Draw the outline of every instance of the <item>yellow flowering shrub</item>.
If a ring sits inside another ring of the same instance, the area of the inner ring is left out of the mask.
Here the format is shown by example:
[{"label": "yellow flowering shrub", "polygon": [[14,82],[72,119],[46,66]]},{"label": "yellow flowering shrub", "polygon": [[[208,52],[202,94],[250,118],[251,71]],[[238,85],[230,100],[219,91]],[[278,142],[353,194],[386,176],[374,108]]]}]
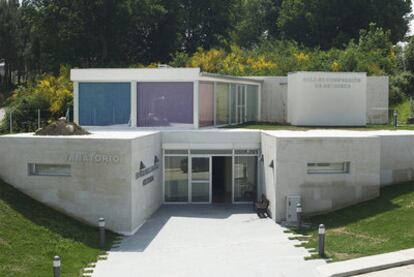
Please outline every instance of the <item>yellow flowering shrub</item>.
[{"label": "yellow flowering shrub", "polygon": [[72,83],[69,79],[69,73],[67,68],[61,66],[61,71],[60,75],[56,77],[51,75],[47,75],[42,79],[38,83],[34,89],[34,93],[39,93],[46,97],[49,101],[49,111],[54,114],[63,113],[65,108],[68,103],[72,101],[73,95],[73,90]]},{"label": "yellow flowering shrub", "polygon": [[245,75],[246,73],[246,61],[245,54],[243,50],[236,46],[232,46],[231,48],[231,52],[227,54],[223,61],[223,67],[221,72],[218,73],[220,73],[234,75],[238,76]]},{"label": "yellow flowering shrub", "polygon": [[331,71],[336,72],[342,71],[341,70],[341,66],[337,61],[333,61],[330,68],[331,68]]},{"label": "yellow flowering shrub", "polygon": [[298,52],[300,53],[294,53],[294,55],[295,59],[299,62],[305,62],[309,61],[309,57],[310,59],[309,55],[308,55],[303,52]]},{"label": "yellow flowering shrub", "polygon": [[225,53],[224,50],[220,49],[212,49],[208,51],[204,51],[203,49],[199,48],[194,54],[191,58],[188,65],[190,67],[200,67],[202,71],[209,72],[214,72],[212,73],[219,71],[222,67],[222,63],[225,57]]},{"label": "yellow flowering shrub", "polygon": [[261,55],[256,58],[252,58],[252,57],[247,58],[246,63],[249,68],[249,73],[253,75],[261,75],[272,74],[277,68],[277,64],[270,60],[266,59],[266,57],[262,55]]}]

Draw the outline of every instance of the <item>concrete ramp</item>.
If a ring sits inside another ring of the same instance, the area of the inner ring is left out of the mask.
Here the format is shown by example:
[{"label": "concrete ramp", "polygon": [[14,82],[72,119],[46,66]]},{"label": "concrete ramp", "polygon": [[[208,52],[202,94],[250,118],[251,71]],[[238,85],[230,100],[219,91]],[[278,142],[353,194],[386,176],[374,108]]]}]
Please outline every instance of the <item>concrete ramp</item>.
[{"label": "concrete ramp", "polygon": [[305,261],[304,257],[310,255],[305,249],[293,246],[299,241],[289,240],[283,228],[270,219],[260,219],[253,213],[251,205],[164,205],[133,236],[125,238],[119,247],[110,251],[108,259],[97,263],[93,276],[97,277],[122,276],[155,276],[159,277],[168,276],[193,277],[206,276],[273,276],[318,276],[317,267],[326,262],[319,260]]}]

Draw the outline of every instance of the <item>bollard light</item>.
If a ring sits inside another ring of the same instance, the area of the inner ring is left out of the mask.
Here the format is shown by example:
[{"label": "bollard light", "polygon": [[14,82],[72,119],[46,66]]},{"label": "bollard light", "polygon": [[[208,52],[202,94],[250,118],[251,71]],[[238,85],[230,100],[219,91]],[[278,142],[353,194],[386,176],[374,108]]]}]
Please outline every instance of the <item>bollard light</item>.
[{"label": "bollard light", "polygon": [[297,203],[296,209],[297,219],[297,227],[300,231],[302,227],[302,207],[300,203]]},{"label": "bollard light", "polygon": [[56,277],[60,277],[61,275],[60,276],[61,268],[61,261],[59,256],[54,256],[53,261],[53,276]]},{"label": "bollard light", "polygon": [[319,232],[319,238],[318,251],[320,256],[323,257],[325,254],[325,236],[326,230],[324,224],[320,224],[319,227],[318,234]]},{"label": "bollard light", "polygon": [[99,218],[99,230],[100,236],[99,245],[102,250],[105,248],[105,222],[104,218]]},{"label": "bollard light", "polygon": [[398,126],[398,114],[396,110],[394,110],[393,115],[393,124],[395,128]]}]

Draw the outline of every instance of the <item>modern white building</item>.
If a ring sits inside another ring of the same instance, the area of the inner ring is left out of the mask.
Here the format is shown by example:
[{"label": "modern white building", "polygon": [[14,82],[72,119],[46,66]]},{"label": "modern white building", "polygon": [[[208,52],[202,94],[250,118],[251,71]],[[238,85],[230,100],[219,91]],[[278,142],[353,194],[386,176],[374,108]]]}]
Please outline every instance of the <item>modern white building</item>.
[{"label": "modern white building", "polygon": [[165,68],[161,69],[75,69],[70,73],[74,86],[74,120],[90,130],[93,134],[82,136],[35,136],[31,133],[0,136],[0,155],[9,159],[0,159],[0,177],[33,197],[82,220],[95,224],[98,217],[105,217],[108,227],[115,232],[132,235],[161,204],[193,203],[198,204],[225,203],[242,204],[251,203],[264,193],[270,201],[269,213],[275,221],[296,221],[295,207],[297,202],[302,203],[305,214],[323,213],[378,196],[380,184],[388,184],[411,179],[413,170],[410,160],[414,154],[404,152],[405,162],[395,163],[399,153],[414,140],[412,132],[366,132],[330,130],[290,131],[267,131],[216,127],[259,121],[321,126],[327,125],[360,126],[369,123],[386,123],[388,119],[388,79],[384,77],[368,77],[363,73],[335,73],[305,72],[293,73],[286,77],[237,77],[203,73],[198,69]]}]

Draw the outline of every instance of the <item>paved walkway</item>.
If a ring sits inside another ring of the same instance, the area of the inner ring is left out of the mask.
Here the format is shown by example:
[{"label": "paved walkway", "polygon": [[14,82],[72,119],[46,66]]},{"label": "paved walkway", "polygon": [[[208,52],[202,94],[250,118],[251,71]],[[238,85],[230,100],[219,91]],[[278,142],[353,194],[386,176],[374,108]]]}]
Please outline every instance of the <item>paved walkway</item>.
[{"label": "paved walkway", "polygon": [[[392,272],[387,276],[395,276],[391,274],[396,272],[396,276],[405,276],[406,269],[405,267],[414,263],[414,248],[375,255],[362,257],[350,260],[321,265],[318,269],[322,276],[348,276],[362,274],[357,276],[386,276],[387,272]],[[412,268],[408,267],[408,272],[413,270]],[[400,266],[405,266],[402,268],[397,268]]]},{"label": "paved walkway", "polygon": [[414,265],[410,265],[406,266],[403,266],[389,269],[370,273],[359,275],[356,276],[361,277],[410,277],[414,276]]},{"label": "paved walkway", "polygon": [[325,263],[321,260],[304,261],[304,257],[309,254],[304,248],[296,247],[297,241],[289,240],[282,227],[276,224],[271,219],[260,219],[253,213],[251,205],[236,206],[232,205],[165,205],[141,227],[136,234],[123,240],[120,247],[110,252],[107,260],[98,262],[93,274],[94,277],[125,276],[189,277],[212,276],[241,276],[274,276],[318,276],[316,267]]}]

